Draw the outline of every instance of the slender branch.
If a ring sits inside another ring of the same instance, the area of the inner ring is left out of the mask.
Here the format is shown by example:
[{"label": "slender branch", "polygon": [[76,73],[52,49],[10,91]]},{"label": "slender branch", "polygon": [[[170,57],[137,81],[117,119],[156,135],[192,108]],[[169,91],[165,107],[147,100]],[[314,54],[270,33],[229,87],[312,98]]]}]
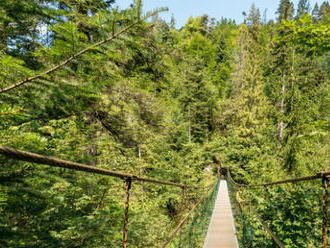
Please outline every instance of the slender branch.
[{"label": "slender branch", "polygon": [[0,113],[0,117],[2,115],[12,115],[17,113],[23,110],[23,108],[19,108],[19,109],[13,111],[5,112]]},{"label": "slender branch", "polygon": [[70,62],[74,60],[78,57],[95,48],[99,46],[109,42],[115,39],[121,35],[121,34],[125,33],[140,23],[144,21],[150,17],[155,15],[160,12],[167,11],[168,11],[168,8],[161,8],[147,15],[143,18],[135,22],[119,31],[110,37],[101,41],[97,42],[73,55],[52,68],[49,69],[37,75],[30,77],[27,78],[12,85],[0,90],[0,94],[9,91],[27,83],[33,81],[51,73],[70,63]]},{"label": "slender branch", "polygon": [[110,188],[106,188],[103,193],[101,198],[98,203],[94,211],[94,215],[96,215],[97,210],[98,211],[102,204],[109,189]]}]

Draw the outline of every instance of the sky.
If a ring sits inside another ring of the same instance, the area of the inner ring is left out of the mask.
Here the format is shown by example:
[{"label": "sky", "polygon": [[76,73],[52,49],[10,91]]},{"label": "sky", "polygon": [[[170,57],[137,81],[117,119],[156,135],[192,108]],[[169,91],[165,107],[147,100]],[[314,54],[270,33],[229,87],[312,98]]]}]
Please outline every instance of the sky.
[{"label": "sky", "polygon": [[[160,15],[165,21],[170,21],[172,14],[176,20],[176,27],[182,27],[190,16],[197,17],[206,14],[219,20],[223,17],[228,18],[235,19],[237,23],[241,23],[243,20],[242,12],[244,11],[248,13],[251,5],[254,3],[260,10],[262,17],[265,10],[267,9],[267,19],[275,19],[275,13],[278,7],[280,0],[143,0],[143,11],[149,11],[161,7],[168,7],[169,11]],[[126,9],[134,0],[116,0],[116,5],[118,5],[120,9]],[[311,7],[313,8],[316,2],[320,5],[324,1],[320,0],[310,0]],[[294,0],[295,8],[300,0]]]}]

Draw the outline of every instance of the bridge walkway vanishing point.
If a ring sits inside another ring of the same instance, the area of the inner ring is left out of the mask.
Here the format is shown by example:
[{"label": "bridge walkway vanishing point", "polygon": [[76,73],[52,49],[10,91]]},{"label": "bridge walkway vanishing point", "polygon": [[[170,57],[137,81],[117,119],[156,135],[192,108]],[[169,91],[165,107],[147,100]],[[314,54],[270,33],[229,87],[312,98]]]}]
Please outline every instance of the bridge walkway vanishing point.
[{"label": "bridge walkway vanishing point", "polygon": [[228,193],[228,189],[226,180],[221,180],[219,189],[211,219],[206,237],[203,248],[239,248],[238,243],[236,235],[232,210]]}]

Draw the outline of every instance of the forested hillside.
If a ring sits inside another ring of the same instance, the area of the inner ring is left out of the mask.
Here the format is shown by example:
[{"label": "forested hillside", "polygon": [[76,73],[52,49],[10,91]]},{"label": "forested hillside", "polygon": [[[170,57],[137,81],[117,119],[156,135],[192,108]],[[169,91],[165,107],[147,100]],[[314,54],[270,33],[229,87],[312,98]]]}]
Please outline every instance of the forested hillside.
[{"label": "forested hillside", "polygon": [[[206,15],[188,19],[183,28],[176,28],[174,19],[168,24],[158,16],[166,7],[143,14],[141,1],[137,0],[126,10],[116,9],[114,0],[32,0],[28,1],[0,0],[0,145],[113,170],[166,181],[204,187],[215,181],[218,161],[224,166],[231,168],[236,180],[242,183],[257,183],[313,174],[330,169],[329,151],[330,7],[328,0],[311,8],[307,0],[300,0],[297,7],[288,0],[280,0],[276,20],[263,20],[256,5],[246,11],[244,23],[239,24],[230,19],[217,20]],[[7,158],[0,155],[0,247],[121,247],[124,189],[122,180],[49,167]],[[316,227],[321,221],[319,202],[321,189],[318,183],[300,183],[290,187],[277,187],[268,192],[271,201],[267,202],[256,196],[265,213],[264,218],[272,222],[271,226],[288,247],[320,247],[321,231]],[[129,247],[158,247],[181,219],[180,189],[143,183],[133,183],[130,202]],[[260,225],[252,221],[250,229],[254,229],[253,238],[247,239],[247,232],[238,228],[242,247],[277,247],[270,238],[263,238]],[[202,194],[194,191],[185,204],[189,210]],[[298,203],[299,208],[292,208],[293,203]]]}]

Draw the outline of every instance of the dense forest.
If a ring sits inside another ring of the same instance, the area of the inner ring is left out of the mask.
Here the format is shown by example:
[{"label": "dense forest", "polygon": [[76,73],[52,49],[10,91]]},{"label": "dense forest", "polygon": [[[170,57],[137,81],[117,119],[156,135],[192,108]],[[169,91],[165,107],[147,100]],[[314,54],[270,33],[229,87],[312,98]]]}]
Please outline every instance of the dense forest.
[{"label": "dense forest", "polygon": [[[327,0],[320,5],[310,6],[308,0],[300,0],[296,7],[290,0],[280,0],[276,14],[277,20],[268,20],[254,4],[244,14],[244,22],[239,24],[230,19],[217,20],[206,15],[188,19],[183,27],[177,29],[174,17],[168,24],[158,16],[166,7],[144,14],[141,1],[137,0],[126,10],[117,9],[114,0],[0,0],[0,145],[113,170],[161,180],[205,187],[216,180],[217,163],[230,168],[235,179],[242,183],[256,183],[312,174],[329,169],[330,51],[330,5]],[[124,185],[122,180],[18,161],[0,156],[0,247],[26,248],[31,247],[121,247],[123,216]],[[256,190],[254,199],[264,218],[288,248],[309,247],[321,247],[320,183],[313,182],[271,188],[267,193],[269,201],[264,200]],[[158,247],[181,219],[180,189],[145,183],[134,183],[132,187],[129,214],[129,247]],[[250,217],[248,232],[237,223],[240,247],[277,247],[271,238],[263,235],[261,225]],[[191,192],[185,208],[189,209],[200,199],[202,192]]]}]

